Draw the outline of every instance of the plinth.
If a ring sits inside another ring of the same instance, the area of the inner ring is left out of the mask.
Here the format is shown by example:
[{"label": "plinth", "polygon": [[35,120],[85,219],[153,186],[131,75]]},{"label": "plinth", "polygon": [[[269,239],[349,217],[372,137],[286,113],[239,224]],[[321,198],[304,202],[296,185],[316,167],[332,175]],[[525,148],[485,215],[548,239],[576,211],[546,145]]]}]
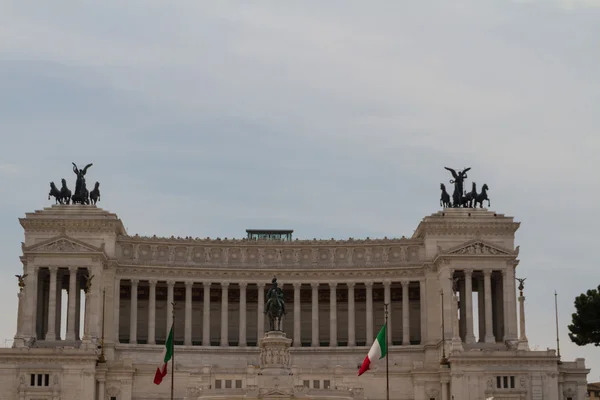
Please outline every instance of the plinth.
[{"label": "plinth", "polygon": [[292,339],[286,337],[285,333],[281,331],[268,331],[265,335],[259,342],[261,352],[260,353],[260,368],[262,375],[290,375],[291,371],[291,365],[290,348],[292,341]]}]

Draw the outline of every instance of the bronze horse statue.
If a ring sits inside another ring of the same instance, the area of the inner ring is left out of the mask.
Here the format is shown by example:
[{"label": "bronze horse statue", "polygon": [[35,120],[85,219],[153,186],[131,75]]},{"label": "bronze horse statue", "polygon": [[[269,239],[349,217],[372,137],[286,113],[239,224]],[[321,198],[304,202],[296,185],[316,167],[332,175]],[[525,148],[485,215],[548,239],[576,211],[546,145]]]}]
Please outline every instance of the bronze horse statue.
[{"label": "bronze horse statue", "polygon": [[442,191],[440,200],[440,204],[443,208],[447,208],[451,207],[450,200],[450,195],[447,193],[445,185],[442,182],[440,185],[441,192]]},{"label": "bronze horse statue", "polygon": [[66,204],[70,204],[71,198],[71,191],[68,189],[67,184],[65,178],[61,179],[62,186],[60,192],[62,201]]},{"label": "bronze horse statue", "polygon": [[55,204],[63,204],[63,200],[62,199],[60,190],[58,189],[54,183],[55,182],[50,182],[50,187],[51,189],[48,195],[48,199],[49,201],[51,196],[55,198]]},{"label": "bronze horse statue", "polygon": [[90,193],[90,199],[92,204],[95,205],[100,199],[99,182],[96,182],[94,188]]},{"label": "bronze horse statue", "polygon": [[483,184],[481,193],[479,193],[475,199],[475,202],[474,207],[476,208],[478,203],[481,209],[482,207],[483,209],[483,203],[486,199],[488,203],[488,207],[490,207],[490,201],[487,195],[487,190],[489,190],[487,184]]},{"label": "bronze horse statue", "polygon": [[467,193],[466,191],[465,194],[462,199],[462,206],[468,208],[474,208],[475,204],[475,200],[477,197],[476,184],[474,181],[472,184],[472,191]]},{"label": "bronze horse statue", "polygon": [[268,292],[267,297],[268,297],[264,313],[268,315],[269,319],[270,329],[272,331],[281,331],[283,324],[283,317],[285,314],[285,308],[283,298],[283,294],[282,289],[277,287],[276,279],[273,279],[273,286]]}]

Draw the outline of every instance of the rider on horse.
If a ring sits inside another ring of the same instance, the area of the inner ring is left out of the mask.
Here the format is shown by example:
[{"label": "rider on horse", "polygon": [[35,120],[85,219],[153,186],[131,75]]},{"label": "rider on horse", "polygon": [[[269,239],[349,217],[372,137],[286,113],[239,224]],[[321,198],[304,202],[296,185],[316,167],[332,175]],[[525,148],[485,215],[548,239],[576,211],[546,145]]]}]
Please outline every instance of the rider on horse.
[{"label": "rider on horse", "polygon": [[278,287],[277,278],[274,277],[272,281],[272,286],[267,293],[267,302],[265,308],[265,314],[269,311],[274,298],[278,302],[280,306],[282,311],[282,315],[286,315],[283,291],[282,289]]}]

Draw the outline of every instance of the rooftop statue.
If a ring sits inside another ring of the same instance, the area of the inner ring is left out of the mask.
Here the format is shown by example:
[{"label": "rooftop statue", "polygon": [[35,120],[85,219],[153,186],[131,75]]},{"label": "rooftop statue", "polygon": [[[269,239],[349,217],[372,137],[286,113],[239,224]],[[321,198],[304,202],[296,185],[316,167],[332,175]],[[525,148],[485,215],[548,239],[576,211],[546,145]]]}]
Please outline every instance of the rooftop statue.
[{"label": "rooftop statue", "polygon": [[442,183],[440,186],[441,192],[440,205],[444,208],[457,208],[461,207],[466,208],[477,208],[478,203],[480,208],[483,208],[483,202],[487,200],[489,208],[490,206],[490,201],[487,195],[488,185],[484,183],[481,189],[481,193],[477,193],[477,186],[475,182],[472,182],[472,188],[470,192],[464,191],[464,185],[467,178],[467,172],[471,170],[471,167],[456,171],[457,170],[447,167],[443,167],[447,170],[451,172],[453,178],[449,182],[455,186],[451,197]]},{"label": "rooftop statue", "polygon": [[89,192],[86,185],[85,176],[88,170],[93,164],[91,163],[87,165],[82,169],[78,168],[76,164],[72,162],[73,168],[73,172],[77,175],[74,193],[72,194],[70,189],[67,187],[67,183],[65,179],[61,179],[62,186],[59,190],[53,182],[50,182],[50,191],[48,195],[49,200],[51,196],[55,198],[55,203],[63,205],[74,204],[83,204],[87,205],[91,204],[95,205],[100,198],[99,182],[96,182],[93,190]]}]

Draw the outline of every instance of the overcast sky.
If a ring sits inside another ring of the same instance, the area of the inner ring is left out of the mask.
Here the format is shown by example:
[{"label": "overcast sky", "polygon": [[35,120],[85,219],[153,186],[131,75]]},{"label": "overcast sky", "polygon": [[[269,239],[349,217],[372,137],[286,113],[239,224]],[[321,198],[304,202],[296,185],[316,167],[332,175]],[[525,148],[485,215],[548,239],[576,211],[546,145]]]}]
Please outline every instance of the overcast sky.
[{"label": "overcast sky", "polygon": [[556,348],[554,332],[554,289],[559,293],[560,336],[563,361],[585,356],[592,370],[589,381],[600,381],[600,350],[592,346],[578,347],[570,343],[566,332],[575,296],[600,284],[598,247],[600,119],[600,0],[460,1],[331,1],[273,2],[108,0],[93,6],[67,0],[35,3],[5,1],[0,4],[0,172],[3,189],[0,199],[0,302],[4,322],[0,327],[0,341],[15,336],[17,282],[13,275],[23,271],[18,258],[23,234],[17,218],[53,203],[47,200],[48,182],[65,178],[74,186],[71,164],[95,163],[86,176],[89,184],[101,181],[101,206],[119,215],[131,235],[242,237],[250,227],[292,228],[299,238],[410,237],[421,218],[439,210],[439,184],[451,178],[443,167],[473,167],[468,179],[488,184],[492,210],[512,216],[522,223],[516,239],[521,248],[517,277],[527,277],[526,300],[530,346]]}]

